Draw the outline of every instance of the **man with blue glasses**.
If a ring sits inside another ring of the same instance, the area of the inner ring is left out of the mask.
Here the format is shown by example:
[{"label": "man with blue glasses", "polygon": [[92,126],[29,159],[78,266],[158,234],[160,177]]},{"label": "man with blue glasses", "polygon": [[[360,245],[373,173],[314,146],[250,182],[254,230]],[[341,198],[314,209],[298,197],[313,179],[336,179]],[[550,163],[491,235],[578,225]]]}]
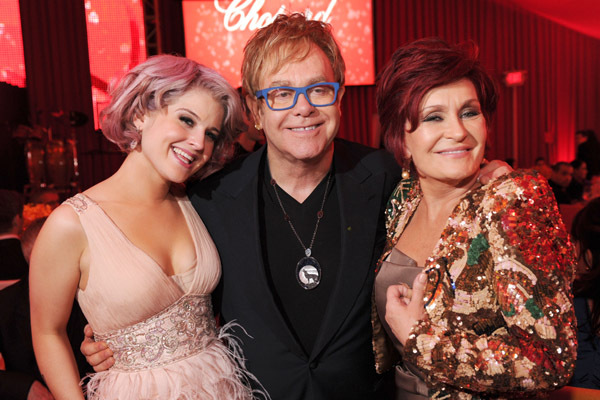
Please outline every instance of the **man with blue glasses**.
[{"label": "man with blue glasses", "polygon": [[270,25],[258,31],[246,45],[242,71],[243,89],[256,126],[265,132],[266,146],[189,189],[190,199],[201,216],[219,250],[224,274],[214,302],[223,322],[237,321],[250,335],[238,330],[247,367],[258,379],[274,400],[358,400],[387,398],[377,390],[381,380],[374,368],[370,314],[375,261],[381,252],[385,231],[383,210],[391,191],[400,178],[399,167],[388,153],[336,138],[340,126],[341,103],[344,93],[344,62],[328,25],[295,14],[280,16]]},{"label": "man with blue glasses", "polygon": [[299,95],[303,94],[310,105],[317,107],[321,107],[333,105],[337,100],[337,95],[339,88],[339,83],[335,82],[324,82],[312,84],[304,87],[298,87],[278,86],[256,91],[255,95],[257,99],[263,98],[270,109],[276,111],[281,111],[291,109],[296,105]]}]

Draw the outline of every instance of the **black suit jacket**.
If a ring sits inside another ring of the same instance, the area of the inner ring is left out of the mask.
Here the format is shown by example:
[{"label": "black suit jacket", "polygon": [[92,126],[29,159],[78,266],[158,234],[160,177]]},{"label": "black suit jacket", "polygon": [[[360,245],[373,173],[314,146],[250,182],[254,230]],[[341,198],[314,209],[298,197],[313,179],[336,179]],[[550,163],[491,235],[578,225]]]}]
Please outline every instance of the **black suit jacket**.
[{"label": "black suit jacket", "polygon": [[340,272],[312,353],[307,357],[280,313],[268,284],[262,257],[258,203],[260,161],[266,146],[222,171],[190,187],[188,193],[192,203],[203,220],[218,248],[222,264],[222,280],[214,295],[216,311],[220,313],[222,322],[237,321],[246,331],[248,336],[238,328],[236,334],[243,341],[242,347],[248,368],[264,386],[274,400],[286,399],[331,400],[362,400],[376,398],[375,390],[378,380],[374,367],[371,340],[370,308],[375,263],[382,250],[385,234],[383,210],[388,198],[399,179],[400,171],[390,154],[338,139],[334,145],[334,160],[340,211],[342,247]]},{"label": "black suit jacket", "polygon": [[[26,276],[18,282],[0,291],[0,349],[6,365],[6,371],[0,371],[0,399],[7,400],[25,400],[31,386],[35,380],[42,381],[33,350],[30,320],[29,293],[28,277]],[[75,301],[67,327],[67,333],[75,355],[81,378],[87,373],[94,372],[78,349],[84,337],[83,331],[86,321],[79,307]]]},{"label": "black suit jacket", "polygon": [[23,254],[20,241],[14,237],[10,239],[4,239],[0,240],[0,280],[7,280],[20,279],[28,273],[28,265]]}]

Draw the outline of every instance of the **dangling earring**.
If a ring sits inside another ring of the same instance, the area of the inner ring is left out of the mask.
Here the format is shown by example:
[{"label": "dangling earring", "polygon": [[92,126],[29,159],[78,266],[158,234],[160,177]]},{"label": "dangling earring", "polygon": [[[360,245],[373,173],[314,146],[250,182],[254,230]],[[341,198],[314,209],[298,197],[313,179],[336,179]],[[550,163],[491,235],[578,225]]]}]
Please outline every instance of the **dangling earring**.
[{"label": "dangling earring", "polygon": [[401,177],[402,178],[395,192],[395,194],[399,199],[401,203],[405,201],[413,185],[413,182],[411,178],[410,169],[410,158],[405,158],[403,162]]},{"label": "dangling earring", "polygon": [[[138,139],[134,139],[130,142],[129,146],[132,151],[138,146]],[[137,134],[141,136],[142,132],[141,128],[140,128],[136,126],[135,129]]]},{"label": "dangling earring", "polygon": [[402,168],[402,172],[401,174],[402,180],[406,180],[410,179],[410,159],[404,159],[404,160]]}]

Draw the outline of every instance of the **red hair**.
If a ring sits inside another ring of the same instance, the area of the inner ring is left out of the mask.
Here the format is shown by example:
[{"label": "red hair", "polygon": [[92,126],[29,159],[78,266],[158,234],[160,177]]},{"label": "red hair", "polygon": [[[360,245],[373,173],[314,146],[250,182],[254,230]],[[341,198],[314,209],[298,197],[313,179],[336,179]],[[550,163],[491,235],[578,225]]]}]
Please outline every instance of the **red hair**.
[{"label": "red hair", "polygon": [[498,97],[496,85],[477,59],[477,46],[470,42],[461,46],[452,46],[440,38],[428,38],[418,40],[395,51],[391,59],[379,76],[376,96],[377,106],[384,144],[401,165],[404,160],[404,138],[406,121],[410,124],[410,132],[416,130],[420,124],[419,116],[422,99],[431,89],[453,83],[462,79],[469,79],[476,89],[482,112],[488,125],[496,108]]}]

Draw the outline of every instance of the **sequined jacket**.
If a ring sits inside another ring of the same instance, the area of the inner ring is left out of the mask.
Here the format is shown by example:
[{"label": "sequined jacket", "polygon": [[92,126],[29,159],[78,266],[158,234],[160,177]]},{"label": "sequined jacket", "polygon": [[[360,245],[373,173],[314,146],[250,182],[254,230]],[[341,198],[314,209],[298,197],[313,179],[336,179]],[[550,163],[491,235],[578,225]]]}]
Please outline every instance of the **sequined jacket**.
[{"label": "sequined jacket", "polygon": [[[433,253],[424,266],[428,276],[425,297],[425,316],[412,329],[404,348],[403,358],[417,366],[426,374],[431,399],[470,399],[496,397],[543,397],[543,393],[567,384],[573,371],[576,352],[576,330],[570,285],[575,263],[573,248],[546,180],[539,174],[528,171],[515,171],[467,193],[453,211]],[[420,187],[416,184],[408,190],[399,185],[393,194],[386,210],[387,226],[387,242],[379,264],[386,258],[396,244],[421,199]],[[396,358],[373,306],[374,348],[378,372],[386,371]]]}]

